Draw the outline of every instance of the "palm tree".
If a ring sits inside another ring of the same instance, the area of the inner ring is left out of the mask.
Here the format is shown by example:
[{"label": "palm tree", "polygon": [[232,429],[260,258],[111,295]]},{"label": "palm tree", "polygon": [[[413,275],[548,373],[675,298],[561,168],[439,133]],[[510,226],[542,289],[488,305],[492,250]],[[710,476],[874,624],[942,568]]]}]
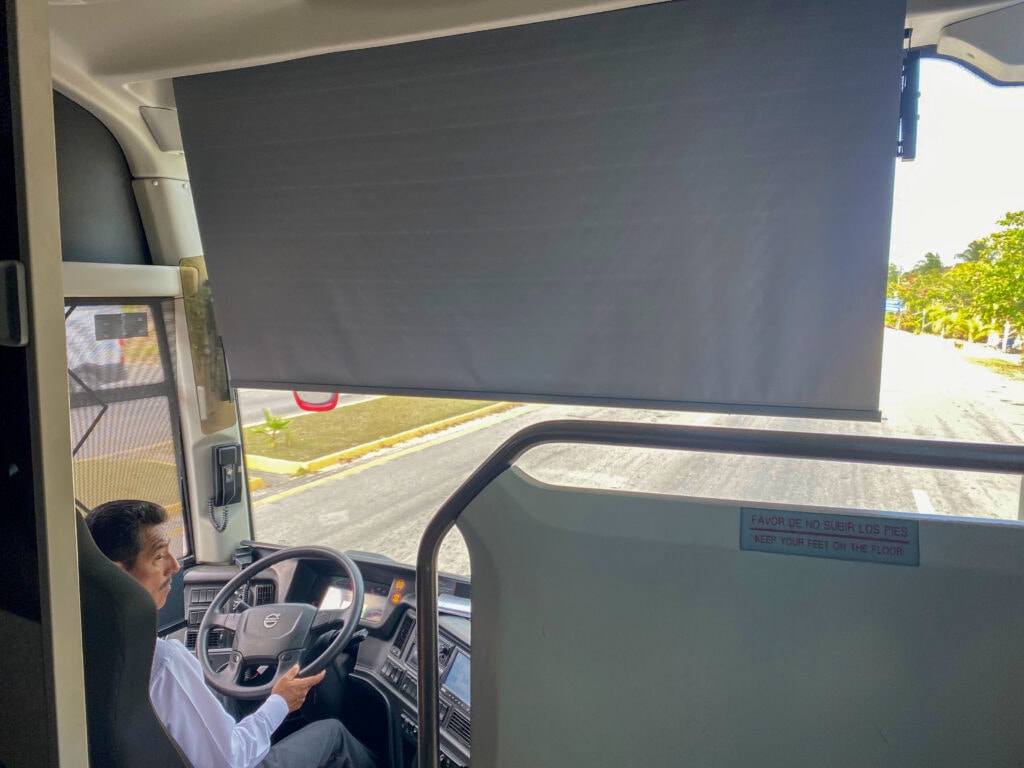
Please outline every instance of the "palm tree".
[{"label": "palm tree", "polygon": [[986,247],[986,243],[984,239],[976,239],[969,244],[965,249],[954,256],[954,259],[959,262],[972,263],[981,261],[987,258]]},{"label": "palm tree", "polygon": [[931,326],[944,337],[948,336],[972,342],[985,338],[991,330],[997,329],[996,325],[990,321],[985,321],[978,315],[972,315],[966,308],[959,308],[951,311],[947,311],[940,307],[933,307],[929,314],[934,317]]},{"label": "palm tree", "polygon": [[268,408],[263,408],[265,423],[259,426],[255,427],[253,431],[265,435],[270,438],[272,448],[277,448],[277,437],[285,431],[290,424],[292,420],[284,417],[274,415]]},{"label": "palm tree", "polygon": [[917,274],[927,274],[941,271],[943,267],[940,256],[933,252],[927,252],[922,259],[918,261],[910,271]]}]

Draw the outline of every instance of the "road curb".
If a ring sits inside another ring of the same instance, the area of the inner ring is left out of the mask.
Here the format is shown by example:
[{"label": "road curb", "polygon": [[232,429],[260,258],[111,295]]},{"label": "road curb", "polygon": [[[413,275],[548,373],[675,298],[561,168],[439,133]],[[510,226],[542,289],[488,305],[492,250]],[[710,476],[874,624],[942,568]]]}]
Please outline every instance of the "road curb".
[{"label": "road curb", "polygon": [[373,452],[405,441],[515,407],[517,403],[499,402],[462,414],[457,415],[337,452],[303,462],[290,461],[254,455],[246,455],[246,466],[248,470],[291,475],[303,472],[315,472],[343,461],[355,459]]}]

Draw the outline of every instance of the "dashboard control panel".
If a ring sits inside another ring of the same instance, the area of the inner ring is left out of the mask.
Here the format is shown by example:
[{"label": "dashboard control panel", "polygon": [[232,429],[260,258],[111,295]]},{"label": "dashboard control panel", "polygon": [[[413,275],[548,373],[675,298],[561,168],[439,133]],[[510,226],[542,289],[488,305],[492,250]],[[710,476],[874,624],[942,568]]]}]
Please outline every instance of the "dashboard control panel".
[{"label": "dashboard control panel", "polygon": [[[418,740],[418,724],[408,716],[403,714],[402,717],[402,732],[405,737],[414,742]],[[466,768],[465,764],[448,754],[442,749],[439,753],[439,764],[441,768]]]},{"label": "dashboard control panel", "polygon": [[[439,719],[442,737],[447,739],[447,751],[441,750],[441,765],[447,768],[463,768],[467,765],[471,739],[470,651],[467,638],[453,637],[442,628],[439,633],[437,659],[440,687],[439,700]],[[394,639],[383,659],[379,661],[378,674],[406,701],[402,715],[402,734],[415,743],[418,735],[416,717],[418,686],[418,667],[421,662],[416,641],[414,616],[408,613],[397,628]],[[465,757],[457,757],[458,747],[465,751]]]},{"label": "dashboard control panel", "polygon": [[[224,584],[195,583],[186,585],[185,594],[187,626],[185,643],[189,650],[194,652],[199,628],[207,609]],[[239,588],[225,606],[232,612],[242,607],[272,604],[276,597],[276,587],[272,581],[256,580]],[[231,648],[232,633],[224,629],[215,629],[210,631],[209,646],[210,651]]]}]

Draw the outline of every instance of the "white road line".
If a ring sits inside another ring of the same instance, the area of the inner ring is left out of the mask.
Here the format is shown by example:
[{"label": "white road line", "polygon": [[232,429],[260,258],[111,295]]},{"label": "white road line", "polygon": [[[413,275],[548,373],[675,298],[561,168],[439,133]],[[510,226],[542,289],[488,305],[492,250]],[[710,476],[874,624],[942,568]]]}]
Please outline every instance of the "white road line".
[{"label": "white road line", "polygon": [[920,489],[913,489],[912,492],[919,514],[933,515],[937,514],[926,492]]}]

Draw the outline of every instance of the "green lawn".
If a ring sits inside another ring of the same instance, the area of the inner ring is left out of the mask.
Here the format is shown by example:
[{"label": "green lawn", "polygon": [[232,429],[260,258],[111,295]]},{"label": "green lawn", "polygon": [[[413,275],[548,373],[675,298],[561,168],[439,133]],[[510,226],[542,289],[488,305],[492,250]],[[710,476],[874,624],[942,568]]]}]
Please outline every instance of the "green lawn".
[{"label": "green lawn", "polygon": [[256,432],[255,428],[245,428],[246,452],[270,458],[302,462],[324,456],[473,411],[494,404],[490,401],[401,397],[383,397],[338,408],[329,412],[304,414],[293,418],[291,422],[277,438],[276,448],[268,436]]}]

